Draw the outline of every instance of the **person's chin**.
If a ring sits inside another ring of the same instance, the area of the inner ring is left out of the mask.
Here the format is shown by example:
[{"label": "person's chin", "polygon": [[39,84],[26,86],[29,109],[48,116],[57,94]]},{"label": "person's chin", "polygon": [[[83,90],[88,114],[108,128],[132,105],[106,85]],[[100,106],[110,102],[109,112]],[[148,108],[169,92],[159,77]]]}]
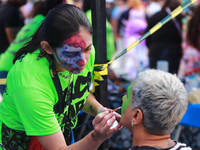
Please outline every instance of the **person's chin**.
[{"label": "person's chin", "polygon": [[78,74],[82,72],[84,68],[80,68],[82,69],[73,69],[72,73],[74,74]]},{"label": "person's chin", "polygon": [[73,72],[71,73],[75,74],[79,74],[81,72],[78,70],[73,70]]},{"label": "person's chin", "polygon": [[72,68],[68,69],[70,68],[64,68],[74,74],[78,74],[82,72],[84,70],[85,66],[77,68]]}]

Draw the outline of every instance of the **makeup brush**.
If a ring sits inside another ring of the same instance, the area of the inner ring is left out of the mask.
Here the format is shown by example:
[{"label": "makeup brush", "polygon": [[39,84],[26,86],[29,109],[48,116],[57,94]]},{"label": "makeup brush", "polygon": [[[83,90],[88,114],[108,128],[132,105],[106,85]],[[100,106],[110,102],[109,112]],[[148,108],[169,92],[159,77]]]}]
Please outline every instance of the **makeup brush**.
[{"label": "makeup brush", "polygon": [[121,109],[121,107],[117,107],[119,108],[116,108],[110,111],[111,112],[117,111],[117,110]]},{"label": "makeup brush", "polygon": [[[118,110],[122,108],[121,107],[117,107],[119,108],[116,108],[112,110],[109,111],[112,112],[113,112]],[[102,108],[101,110],[96,114],[100,114],[102,112]]]}]

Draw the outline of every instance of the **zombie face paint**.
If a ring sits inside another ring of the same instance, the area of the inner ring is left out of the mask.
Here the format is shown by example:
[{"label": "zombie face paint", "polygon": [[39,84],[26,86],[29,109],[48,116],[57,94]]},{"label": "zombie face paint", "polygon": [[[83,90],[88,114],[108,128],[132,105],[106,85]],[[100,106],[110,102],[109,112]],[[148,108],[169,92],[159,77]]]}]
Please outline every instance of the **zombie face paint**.
[{"label": "zombie face paint", "polygon": [[129,106],[130,106],[132,99],[132,91],[135,81],[128,87],[127,92],[127,94],[123,96],[122,100],[123,98],[122,109],[122,116],[126,111]]},{"label": "zombie face paint", "polygon": [[58,64],[64,68],[65,69],[75,74],[79,73],[84,69],[87,62],[86,61],[84,57],[83,53],[86,47],[86,44],[83,39],[81,35],[79,34],[74,34],[69,38],[64,41],[64,45],[62,47],[58,47],[56,50],[55,58]]}]

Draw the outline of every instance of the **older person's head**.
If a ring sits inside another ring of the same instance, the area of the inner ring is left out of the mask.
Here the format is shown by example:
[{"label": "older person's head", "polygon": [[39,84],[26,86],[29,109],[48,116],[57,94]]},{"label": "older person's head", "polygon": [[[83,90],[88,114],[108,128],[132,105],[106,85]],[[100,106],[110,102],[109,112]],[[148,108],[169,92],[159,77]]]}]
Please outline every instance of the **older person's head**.
[{"label": "older person's head", "polygon": [[158,70],[151,69],[143,71],[137,76],[136,81],[131,84],[128,89],[127,95],[123,97],[122,112],[122,123],[131,131],[133,131],[134,126],[142,125],[147,133],[151,135],[166,135],[171,133],[176,125],[180,122],[187,109],[188,101],[187,94],[183,84],[176,76],[166,72]]}]

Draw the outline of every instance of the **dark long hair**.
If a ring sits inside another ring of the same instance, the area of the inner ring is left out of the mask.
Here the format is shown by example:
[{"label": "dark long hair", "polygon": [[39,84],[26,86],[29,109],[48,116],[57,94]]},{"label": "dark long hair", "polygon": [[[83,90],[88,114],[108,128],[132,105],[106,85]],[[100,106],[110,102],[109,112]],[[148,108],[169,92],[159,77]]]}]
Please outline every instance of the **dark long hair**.
[{"label": "dark long hair", "polygon": [[40,43],[42,41],[47,41],[50,45],[53,48],[57,48],[55,47],[61,46],[65,39],[69,38],[72,35],[80,32],[80,27],[82,27],[89,31],[92,35],[92,27],[89,22],[84,12],[79,8],[73,5],[67,4],[63,4],[56,7],[50,11],[47,15],[45,19],[41,24],[36,32],[31,36],[31,40],[24,45],[15,55],[13,62],[14,63],[21,55],[34,52],[35,51],[39,48],[41,50],[41,54],[44,55],[45,53],[42,49]]},{"label": "dark long hair", "polygon": [[199,52],[200,50],[199,42],[200,32],[200,5],[198,5],[194,11],[190,20],[189,21],[188,25],[188,29],[186,37],[186,39],[189,45],[190,44],[192,46],[194,46]]}]

